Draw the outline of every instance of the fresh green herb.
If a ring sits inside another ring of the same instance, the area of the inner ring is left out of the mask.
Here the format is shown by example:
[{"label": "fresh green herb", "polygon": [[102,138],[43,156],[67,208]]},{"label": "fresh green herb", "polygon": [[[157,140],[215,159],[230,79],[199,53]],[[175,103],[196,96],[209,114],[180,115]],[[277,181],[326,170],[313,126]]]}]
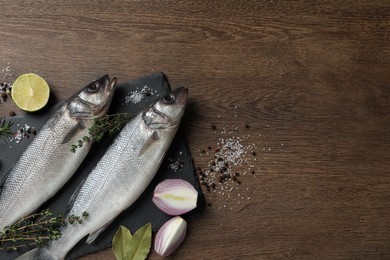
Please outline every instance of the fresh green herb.
[{"label": "fresh green herb", "polygon": [[6,141],[6,137],[11,136],[14,134],[11,130],[11,127],[13,124],[14,123],[9,120],[7,123],[7,120],[5,118],[1,117],[0,120],[0,136],[4,138]]},{"label": "fresh green herb", "polygon": [[151,246],[152,228],[150,222],[136,231],[134,235],[131,235],[131,233],[126,227],[120,226],[113,239],[112,246],[113,251],[115,256],[117,260],[133,260],[146,259],[146,258],[150,251]]},{"label": "fresh green herb", "polygon": [[0,249],[7,250],[16,250],[19,248],[37,246],[43,246],[48,242],[60,238],[61,236],[60,228],[68,224],[82,223],[84,219],[88,218],[88,213],[84,212],[82,216],[68,215],[66,218],[61,215],[57,216],[53,216],[53,213],[49,210],[43,210],[42,212],[30,215],[19,220],[13,225],[9,227],[5,227],[0,233]]},{"label": "fresh green herb", "polygon": [[76,144],[71,144],[71,151],[74,153],[77,149],[82,147],[84,143],[88,143],[92,141],[98,142],[102,139],[105,134],[112,136],[118,133],[122,128],[130,119],[130,115],[127,113],[116,113],[118,114],[107,115],[101,118],[95,119],[92,127],[88,129],[88,136],[84,136],[78,140]]}]

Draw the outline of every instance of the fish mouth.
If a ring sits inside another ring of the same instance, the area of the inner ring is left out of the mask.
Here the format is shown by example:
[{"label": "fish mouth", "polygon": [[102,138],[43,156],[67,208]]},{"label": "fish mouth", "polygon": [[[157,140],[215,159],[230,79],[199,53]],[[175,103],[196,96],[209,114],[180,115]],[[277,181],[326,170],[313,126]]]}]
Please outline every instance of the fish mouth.
[{"label": "fish mouth", "polygon": [[108,74],[106,74],[97,80],[103,87],[105,92],[107,93],[111,93],[114,89],[116,85],[117,81],[117,79],[115,76],[111,81]]},{"label": "fish mouth", "polygon": [[183,87],[179,87],[171,92],[176,98],[176,103],[180,105],[186,105],[187,101],[188,93],[188,88]]},{"label": "fish mouth", "polygon": [[103,90],[107,95],[107,97],[104,103],[98,106],[94,109],[95,111],[93,114],[92,118],[97,118],[102,116],[100,115],[106,114],[109,109],[114,93],[116,87],[117,79],[115,76],[111,81],[108,74],[103,75],[98,81],[103,86]]},{"label": "fish mouth", "polygon": [[112,93],[114,90],[116,86],[117,80],[117,79],[115,76],[111,81],[109,75],[107,74],[103,76],[103,81],[106,83],[104,84],[106,93],[108,93],[112,94]]}]

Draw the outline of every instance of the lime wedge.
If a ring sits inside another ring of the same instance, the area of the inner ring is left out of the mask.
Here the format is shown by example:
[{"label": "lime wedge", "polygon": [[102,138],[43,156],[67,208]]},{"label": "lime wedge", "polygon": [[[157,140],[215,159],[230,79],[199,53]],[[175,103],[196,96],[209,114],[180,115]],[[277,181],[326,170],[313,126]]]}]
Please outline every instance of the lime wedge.
[{"label": "lime wedge", "polygon": [[25,111],[32,112],[37,111],[43,108],[47,104],[49,97],[50,93],[50,89],[46,81],[41,77],[33,73],[29,73],[27,74],[23,74],[18,77],[12,85],[11,95],[13,100],[17,106],[21,109]]}]

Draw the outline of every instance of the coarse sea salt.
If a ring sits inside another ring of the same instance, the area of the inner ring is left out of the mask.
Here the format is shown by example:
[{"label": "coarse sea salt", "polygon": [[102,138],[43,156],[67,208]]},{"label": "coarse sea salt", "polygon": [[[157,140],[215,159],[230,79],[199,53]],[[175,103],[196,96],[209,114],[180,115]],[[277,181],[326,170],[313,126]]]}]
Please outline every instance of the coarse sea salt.
[{"label": "coarse sea salt", "polygon": [[[168,163],[168,168],[175,172],[176,172],[183,169],[184,165],[184,161],[180,158],[178,158],[174,161],[172,158],[168,158],[169,164]],[[180,155],[182,153],[181,151]]]},{"label": "coarse sea salt", "polygon": [[[238,126],[227,126],[222,128],[222,130],[217,133],[219,136],[215,148],[208,147],[209,152],[201,151],[201,159],[205,156],[213,155],[213,158],[209,160],[208,166],[202,170],[198,168],[201,184],[205,186],[207,191],[214,195],[210,197],[210,201],[215,196],[226,199],[222,202],[231,205],[228,207],[218,207],[224,209],[234,209],[236,205],[240,205],[236,203],[245,199],[249,201],[251,192],[248,187],[242,187],[245,182],[247,173],[244,169],[246,168],[251,171],[253,177],[256,177],[256,173],[252,169],[256,168],[254,163],[257,149],[256,143],[250,143],[250,134],[244,131],[239,131]],[[231,194],[239,194],[236,196],[231,196]],[[215,126],[211,128],[215,131]]]},{"label": "coarse sea salt", "polygon": [[26,124],[22,127],[18,124],[18,129],[14,134],[14,136],[9,138],[10,142],[15,142],[16,144],[20,143],[23,139],[29,139],[31,135],[36,135],[37,133],[34,127],[32,127]]},{"label": "coarse sea salt", "polygon": [[[12,81],[11,63],[5,58],[2,59],[2,64],[0,61],[0,66],[2,75],[4,80],[3,79],[0,83],[0,103],[1,103],[5,102],[10,95],[11,93],[11,84],[8,82]],[[3,64],[5,63],[7,65],[2,65],[3,62]]]},{"label": "coarse sea salt", "polygon": [[3,57],[2,61],[4,65],[1,66],[1,71],[3,75],[2,74],[4,80],[10,81],[12,78],[12,68],[11,63],[8,59],[4,58]]},{"label": "coarse sea salt", "polygon": [[131,101],[131,103],[136,104],[140,103],[145,97],[151,96],[157,93],[157,91],[151,88],[150,88],[146,85],[141,89],[136,88],[135,90],[131,91],[124,97],[124,101],[122,102],[122,106],[123,104],[128,105]]}]

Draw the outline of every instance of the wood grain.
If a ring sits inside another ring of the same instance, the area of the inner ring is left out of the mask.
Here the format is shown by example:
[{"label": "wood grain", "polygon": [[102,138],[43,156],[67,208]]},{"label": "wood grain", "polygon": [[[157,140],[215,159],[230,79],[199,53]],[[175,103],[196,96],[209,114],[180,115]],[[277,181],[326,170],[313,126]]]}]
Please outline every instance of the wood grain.
[{"label": "wood grain", "polygon": [[[0,70],[9,66],[10,72],[2,72],[0,76],[11,82],[21,73],[36,72],[46,78],[57,100],[63,100],[76,90],[106,72],[122,81],[160,71],[167,75],[172,87],[185,86],[190,89],[190,98],[183,125],[196,166],[206,169],[212,155],[200,152],[210,146],[215,147],[222,137],[245,137],[244,145],[256,144],[256,157],[249,157],[257,172],[240,177],[243,184],[230,195],[204,191],[210,206],[201,218],[190,223],[188,234],[182,246],[170,259],[278,259],[283,258],[306,259],[385,259],[390,257],[390,22],[390,5],[387,1],[137,1],[71,1],[62,3],[43,1],[0,1]],[[115,259],[109,249],[82,259]],[[7,115],[10,110],[20,113],[9,100],[1,105],[1,115]],[[245,165],[234,169],[242,173],[248,170]],[[160,259],[153,251],[148,259]],[[244,199],[239,205],[237,191]],[[232,129],[232,134],[223,133],[223,129]]]}]

